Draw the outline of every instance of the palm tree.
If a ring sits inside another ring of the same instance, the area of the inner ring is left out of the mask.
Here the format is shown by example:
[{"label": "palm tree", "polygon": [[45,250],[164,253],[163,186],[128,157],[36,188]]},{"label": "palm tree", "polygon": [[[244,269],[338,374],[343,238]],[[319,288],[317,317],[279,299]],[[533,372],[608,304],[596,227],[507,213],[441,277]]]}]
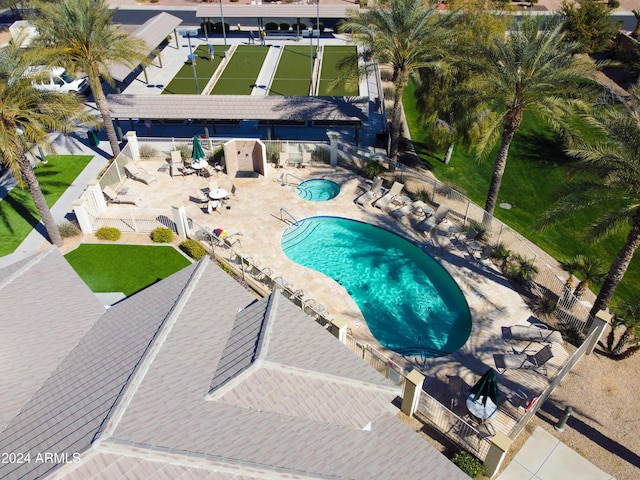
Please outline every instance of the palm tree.
[{"label": "palm tree", "polygon": [[493,214],[497,201],[503,175],[506,167],[510,146],[526,111],[536,113],[549,122],[553,128],[562,129],[569,126],[565,122],[575,110],[586,110],[589,104],[586,100],[588,80],[595,70],[595,65],[588,58],[573,56],[575,45],[565,41],[562,31],[562,22],[555,22],[536,16],[523,16],[521,22],[513,24],[507,36],[494,38],[491,43],[480,42],[475,55],[469,55],[468,62],[474,73],[464,87],[464,94],[476,97],[486,106],[486,113],[481,118],[484,123],[491,116],[477,146],[480,158],[485,157],[500,139],[485,208],[489,214]]},{"label": "palm tree", "polygon": [[579,255],[578,258],[577,271],[582,278],[574,290],[574,295],[577,299],[581,298],[588,289],[590,283],[600,283],[604,277],[605,271],[604,265],[601,259],[596,257],[591,256]]},{"label": "palm tree", "polygon": [[74,130],[76,126],[75,120],[84,118],[83,105],[75,95],[33,89],[32,79],[23,75],[31,63],[27,57],[28,53],[19,48],[23,39],[18,39],[0,52],[0,162],[9,168],[20,187],[27,186],[51,242],[58,246],[62,246],[62,239],[41,189],[33,168],[27,156],[27,144],[35,144],[46,147],[48,135],[51,130],[66,132]]},{"label": "palm tree", "polygon": [[600,134],[586,136],[583,140],[579,140],[567,153],[577,160],[575,168],[582,172],[591,172],[593,177],[566,184],[559,194],[563,197],[554,207],[547,212],[544,219],[546,223],[551,223],[575,212],[601,203],[603,198],[607,198],[607,204],[618,206],[599,217],[590,230],[590,237],[596,241],[605,238],[615,232],[628,231],[625,242],[611,265],[591,311],[592,315],[607,307],[624,275],[640,243],[640,83],[632,88],[630,97],[621,108],[610,108],[599,110],[589,119],[589,123]]},{"label": "palm tree", "polygon": [[34,1],[38,14],[33,20],[39,34],[36,45],[48,47],[47,59],[50,64],[61,62],[70,72],[85,72],[102,119],[114,157],[121,153],[106,98],[101,83],[103,79],[114,85],[114,81],[109,71],[109,66],[118,63],[133,67],[145,61],[144,44],[142,40],[130,37],[111,22],[116,10],[110,9],[104,0],[61,0],[54,2]]},{"label": "palm tree", "polygon": [[409,81],[411,74],[420,68],[433,67],[446,56],[447,47],[450,43],[452,32],[444,27],[449,23],[449,16],[440,14],[435,7],[431,7],[422,0],[389,0],[370,9],[349,15],[341,25],[341,30],[351,33],[353,42],[362,47],[360,56],[366,59],[370,59],[379,64],[392,68],[394,88],[390,130],[390,169],[394,171],[398,158],[399,142],[402,125],[402,103],[404,90]]}]

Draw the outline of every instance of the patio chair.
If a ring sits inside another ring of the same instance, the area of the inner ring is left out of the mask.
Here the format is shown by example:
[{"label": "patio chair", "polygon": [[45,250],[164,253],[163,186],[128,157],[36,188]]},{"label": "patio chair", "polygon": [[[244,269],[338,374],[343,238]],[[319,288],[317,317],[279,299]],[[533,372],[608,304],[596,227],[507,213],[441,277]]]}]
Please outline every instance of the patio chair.
[{"label": "patio chair", "polygon": [[127,194],[119,194],[114,191],[111,187],[107,186],[103,188],[103,193],[106,198],[108,203],[121,204],[128,204],[137,205],[140,198],[135,195]]},{"label": "patio chair", "polygon": [[198,190],[194,195],[190,196],[190,200],[196,203],[201,204],[208,203],[209,199],[208,195],[204,192],[202,190]]},{"label": "patio chair", "polygon": [[369,205],[370,204],[381,196],[381,189],[383,181],[382,178],[376,176],[374,179],[372,184],[367,191],[356,199],[356,204],[363,206]]},{"label": "patio chair", "polygon": [[181,155],[180,152],[172,151],[171,153],[171,157],[169,161],[169,173],[172,178],[177,175],[186,176],[189,172],[186,171],[186,168]]},{"label": "patio chair", "polygon": [[448,377],[449,392],[450,398],[450,409],[453,410],[455,406],[463,405],[468,394],[468,389],[469,387],[466,383],[461,377],[456,375],[457,376]]},{"label": "patio chair", "polygon": [[217,200],[209,200],[207,204],[206,210],[210,215],[213,211],[217,211],[220,206],[220,202]]},{"label": "patio chair", "polygon": [[131,162],[126,164],[124,168],[127,175],[128,176],[147,185],[156,180],[155,176],[149,173],[142,169],[138,168],[138,166]]},{"label": "patio chair", "polygon": [[546,376],[548,372],[545,364],[554,356],[550,345],[547,345],[532,355],[524,352],[518,353],[514,350],[515,354],[495,354],[494,359],[497,371],[501,374],[508,369],[515,369],[540,371]]},{"label": "patio chair", "polygon": [[423,216],[427,218],[433,215],[433,210],[422,201],[418,200],[412,203],[413,209],[413,214],[417,216]]},{"label": "patio chair", "polygon": [[478,236],[478,232],[472,227],[470,227],[467,231],[465,237],[463,241],[463,243],[468,245],[471,242],[475,240]]},{"label": "patio chair", "polygon": [[391,204],[396,196],[400,195],[404,187],[404,184],[399,182],[394,182],[394,183],[389,191],[374,203],[374,206],[383,210]]}]

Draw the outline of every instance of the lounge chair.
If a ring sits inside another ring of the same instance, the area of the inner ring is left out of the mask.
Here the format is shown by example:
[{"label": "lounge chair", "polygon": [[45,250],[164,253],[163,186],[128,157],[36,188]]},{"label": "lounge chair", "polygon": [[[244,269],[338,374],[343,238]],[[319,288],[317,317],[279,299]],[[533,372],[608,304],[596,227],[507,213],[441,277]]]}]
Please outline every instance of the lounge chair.
[{"label": "lounge chair", "polygon": [[180,152],[176,151],[171,151],[171,157],[169,163],[169,172],[171,177],[179,175],[185,176],[189,173],[186,170],[185,165],[181,156]]},{"label": "lounge chair", "polygon": [[524,352],[511,354],[495,354],[494,359],[497,371],[501,374],[508,369],[516,369],[540,371],[546,376],[548,372],[547,373],[546,363],[554,356],[550,345],[547,345],[532,355]]},{"label": "lounge chair", "polygon": [[365,206],[370,204],[376,200],[381,196],[381,190],[383,180],[379,177],[375,177],[372,184],[368,190],[362,195],[355,200],[358,205]]},{"label": "lounge chair", "polygon": [[394,182],[394,183],[389,191],[374,203],[374,206],[383,210],[390,205],[393,201],[402,191],[405,185],[399,182]]},{"label": "lounge chair", "polygon": [[124,167],[126,173],[129,177],[139,181],[148,185],[150,183],[156,180],[155,176],[139,168],[133,163],[129,162]]},{"label": "lounge chair", "polygon": [[400,219],[407,215],[412,214],[415,209],[413,205],[414,204],[407,204],[395,210],[390,211],[390,215],[394,218],[396,219]]},{"label": "lounge chair", "polygon": [[423,216],[427,218],[433,215],[434,211],[421,200],[417,200],[412,203],[413,209],[412,213],[418,216]]},{"label": "lounge chair", "polygon": [[129,194],[117,194],[111,187],[107,186],[103,188],[103,192],[106,198],[108,203],[121,204],[127,204],[138,205],[139,197]]},{"label": "lounge chair", "polygon": [[549,329],[544,325],[541,324],[537,325],[528,326],[516,325],[503,328],[503,337],[507,339],[543,343],[564,343],[561,333],[558,331]]}]

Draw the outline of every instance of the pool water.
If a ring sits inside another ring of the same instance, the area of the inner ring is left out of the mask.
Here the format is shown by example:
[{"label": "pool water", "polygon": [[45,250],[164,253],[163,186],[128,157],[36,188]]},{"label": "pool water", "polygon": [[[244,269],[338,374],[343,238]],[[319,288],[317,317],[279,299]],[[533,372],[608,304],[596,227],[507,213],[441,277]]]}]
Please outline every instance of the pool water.
[{"label": "pool water", "polygon": [[310,201],[319,202],[326,201],[334,198],[340,193],[340,186],[334,182],[326,179],[312,179],[301,182],[297,187],[297,194],[302,198]]},{"label": "pool water", "polygon": [[385,347],[407,356],[438,357],[453,353],[465,344],[471,332],[471,315],[463,294],[448,272],[430,256],[408,241],[393,233],[366,223],[335,217],[312,217],[299,222],[285,231],[282,238],[282,250],[293,261],[331,277],[344,287],[359,307],[372,334]]}]

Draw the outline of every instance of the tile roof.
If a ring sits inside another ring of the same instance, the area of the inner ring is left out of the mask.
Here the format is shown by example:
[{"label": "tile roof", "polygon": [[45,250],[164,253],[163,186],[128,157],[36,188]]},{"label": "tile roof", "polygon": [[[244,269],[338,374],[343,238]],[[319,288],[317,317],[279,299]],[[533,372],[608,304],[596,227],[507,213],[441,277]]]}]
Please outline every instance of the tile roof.
[{"label": "tile roof", "polygon": [[[28,479],[49,476],[71,479],[187,478],[233,480],[304,478],[406,478],[459,479],[469,478],[398,420],[390,402],[399,392],[370,367],[278,293],[259,301],[207,258],[113,306],[99,319],[22,410],[0,434],[0,451],[81,453],[80,463],[35,463],[0,466],[0,477]],[[213,378],[220,380],[210,396]]]},{"label": "tile roof", "polygon": [[0,398],[0,432],[36,392],[105,310],[103,306],[54,247],[44,252],[24,259],[0,269],[0,367],[0,377],[2,381],[2,394]]},{"label": "tile roof", "polygon": [[358,123],[366,121],[368,117],[369,97],[322,97],[294,96],[290,97],[276,96],[210,95],[136,95],[112,94],[108,96],[110,110],[114,118],[121,119],[137,118],[160,119],[177,119],[256,120],[265,120],[324,121]]}]

